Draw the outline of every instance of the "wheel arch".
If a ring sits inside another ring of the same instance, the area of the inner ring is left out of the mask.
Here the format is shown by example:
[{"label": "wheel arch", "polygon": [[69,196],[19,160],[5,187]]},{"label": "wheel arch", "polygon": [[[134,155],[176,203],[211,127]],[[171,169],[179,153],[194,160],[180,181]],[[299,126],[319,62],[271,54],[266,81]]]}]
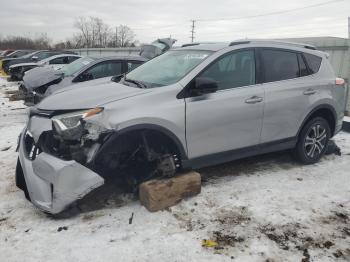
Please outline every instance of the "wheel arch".
[{"label": "wheel arch", "polygon": [[336,127],[337,117],[336,111],[333,106],[332,106],[328,104],[323,104],[316,107],[311,111],[307,114],[298,130],[297,137],[299,137],[301,131],[307,122],[313,118],[318,117],[322,117],[326,119],[329,124],[331,131],[331,135],[333,136],[335,132]]},{"label": "wheel arch", "polygon": [[[168,141],[173,144],[180,155],[181,160],[187,160],[187,153],[185,148],[181,141],[173,132],[166,128],[162,126],[155,124],[138,124],[130,126],[129,126],[119,130],[115,131],[107,141],[106,140],[103,146],[102,145],[103,148],[106,144],[113,143],[113,140],[118,138],[129,133],[136,132],[149,131],[160,134],[160,135],[165,138],[169,140]],[[102,149],[98,151],[102,151]]]}]

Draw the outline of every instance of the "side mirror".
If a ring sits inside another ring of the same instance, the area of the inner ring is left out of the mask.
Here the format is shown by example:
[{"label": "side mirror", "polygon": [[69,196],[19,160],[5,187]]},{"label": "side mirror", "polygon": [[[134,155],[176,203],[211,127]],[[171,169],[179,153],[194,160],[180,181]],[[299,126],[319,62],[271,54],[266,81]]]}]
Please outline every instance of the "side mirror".
[{"label": "side mirror", "polygon": [[122,78],[126,75],[124,74],[118,74],[120,75],[113,76],[111,79],[111,81],[116,82],[116,83],[120,82],[121,78]]},{"label": "side mirror", "polygon": [[195,81],[194,86],[190,91],[190,95],[193,96],[199,96],[204,94],[215,93],[218,89],[218,85],[216,81],[211,78],[203,77],[198,77],[193,81]]},{"label": "side mirror", "polygon": [[82,82],[90,80],[94,79],[93,78],[93,76],[89,73],[84,73],[80,74],[77,78],[77,82]]},{"label": "side mirror", "polygon": [[37,56],[33,56],[32,59],[34,61],[38,61],[39,58]]}]

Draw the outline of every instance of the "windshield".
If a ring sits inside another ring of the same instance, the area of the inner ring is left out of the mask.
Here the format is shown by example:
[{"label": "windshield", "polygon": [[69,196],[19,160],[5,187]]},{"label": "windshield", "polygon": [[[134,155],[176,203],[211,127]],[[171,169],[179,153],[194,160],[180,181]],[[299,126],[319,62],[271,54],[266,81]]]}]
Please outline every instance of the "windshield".
[{"label": "windshield", "polygon": [[135,80],[133,81],[141,82],[147,85],[147,87],[156,87],[170,85],[175,83],[182,79],[186,75],[212,53],[211,51],[193,50],[173,50],[166,53],[153,59],[146,63],[140,66],[127,74],[126,79]]},{"label": "windshield", "polygon": [[67,65],[63,68],[62,69],[63,74],[64,72],[64,76],[71,76],[75,74],[77,72],[82,68],[87,65],[93,61],[95,60],[89,57],[84,57],[79,59]]}]

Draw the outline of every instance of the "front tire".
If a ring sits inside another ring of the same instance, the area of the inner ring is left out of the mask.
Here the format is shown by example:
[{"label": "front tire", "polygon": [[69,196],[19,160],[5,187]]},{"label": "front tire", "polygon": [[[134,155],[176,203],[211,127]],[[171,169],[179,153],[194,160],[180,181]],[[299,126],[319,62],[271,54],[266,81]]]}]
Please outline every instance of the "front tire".
[{"label": "front tire", "polygon": [[331,135],[331,131],[328,122],[324,118],[320,117],[315,117],[307,122],[301,131],[298,140],[296,147],[294,151],[294,154],[299,161],[305,164],[313,164],[319,161],[320,159],[325,153],[327,149]]}]

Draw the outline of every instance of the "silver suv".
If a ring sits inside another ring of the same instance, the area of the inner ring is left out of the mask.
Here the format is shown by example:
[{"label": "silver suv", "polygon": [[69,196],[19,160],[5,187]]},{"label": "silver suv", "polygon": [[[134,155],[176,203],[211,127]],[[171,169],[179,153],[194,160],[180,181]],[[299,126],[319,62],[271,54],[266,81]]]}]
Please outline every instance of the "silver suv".
[{"label": "silver suv", "polygon": [[116,81],[94,86],[89,85],[60,92],[45,99],[30,111],[30,118],[20,137],[19,158],[16,174],[17,186],[24,190],[26,197],[42,210],[57,214],[92,190],[117,178],[121,178],[134,188],[140,183],[152,177],[171,176],[182,170],[202,167],[262,153],[288,149],[292,149],[296,157],[303,163],[310,164],[317,162],[325,152],[329,139],[340,130],[345,106],[345,91],[344,80],[336,77],[329,63],[327,54],[316,50],[312,46],[274,41],[248,40],[222,44],[191,44],[168,52],[142,65]]}]

